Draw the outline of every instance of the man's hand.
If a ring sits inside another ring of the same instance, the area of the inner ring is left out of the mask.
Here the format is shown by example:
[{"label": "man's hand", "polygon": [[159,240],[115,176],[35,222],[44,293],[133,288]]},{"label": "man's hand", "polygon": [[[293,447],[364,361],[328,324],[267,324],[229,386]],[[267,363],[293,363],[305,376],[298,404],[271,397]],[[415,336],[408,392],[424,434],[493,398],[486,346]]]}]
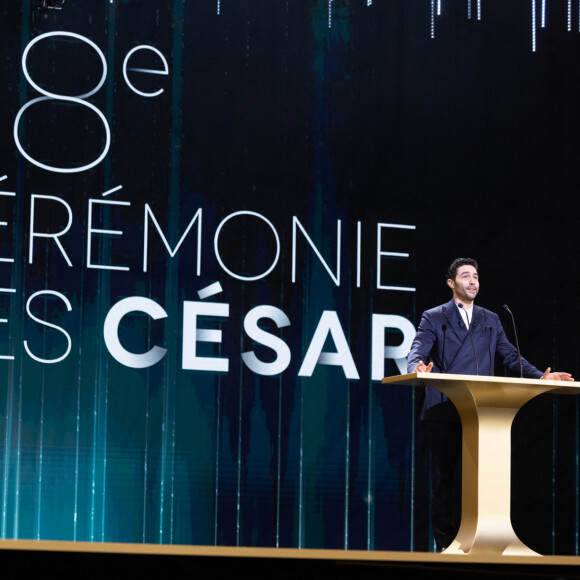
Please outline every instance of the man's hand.
[{"label": "man's hand", "polygon": [[543,380],[567,381],[573,381],[574,379],[570,373],[562,372],[556,372],[552,373],[549,366],[544,373],[542,377]]},{"label": "man's hand", "polygon": [[429,365],[425,365],[423,361],[420,361],[415,368],[414,372],[423,372],[430,373],[433,367],[433,362],[430,362]]}]

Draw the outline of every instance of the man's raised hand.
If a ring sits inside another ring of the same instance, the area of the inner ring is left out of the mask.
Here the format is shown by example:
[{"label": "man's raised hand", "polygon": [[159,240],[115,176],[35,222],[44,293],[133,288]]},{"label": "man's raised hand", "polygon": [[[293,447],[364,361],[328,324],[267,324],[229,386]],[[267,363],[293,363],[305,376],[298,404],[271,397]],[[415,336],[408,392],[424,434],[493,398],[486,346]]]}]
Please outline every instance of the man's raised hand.
[{"label": "man's raised hand", "polygon": [[419,362],[415,368],[415,372],[423,372],[430,373],[433,367],[433,362],[430,362],[429,365],[425,365],[423,361],[419,361]]}]

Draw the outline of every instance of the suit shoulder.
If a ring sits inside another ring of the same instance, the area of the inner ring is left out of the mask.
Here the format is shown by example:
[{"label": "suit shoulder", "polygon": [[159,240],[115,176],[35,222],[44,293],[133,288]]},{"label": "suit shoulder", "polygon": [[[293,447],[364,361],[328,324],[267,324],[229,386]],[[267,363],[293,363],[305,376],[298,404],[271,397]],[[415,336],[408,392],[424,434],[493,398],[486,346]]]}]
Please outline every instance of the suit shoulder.
[{"label": "suit shoulder", "polygon": [[446,307],[447,308],[448,308],[448,304],[441,304],[441,305],[434,307],[423,312],[423,316],[429,317],[443,314]]},{"label": "suit shoulder", "polygon": [[492,318],[500,320],[499,319],[499,315],[496,313],[488,309],[478,306],[477,305],[477,309],[488,318]]},{"label": "suit shoulder", "polygon": [[440,321],[445,319],[445,313],[444,309],[446,305],[443,304],[425,311],[422,314],[420,327],[425,328],[432,325],[436,325],[440,323]]}]

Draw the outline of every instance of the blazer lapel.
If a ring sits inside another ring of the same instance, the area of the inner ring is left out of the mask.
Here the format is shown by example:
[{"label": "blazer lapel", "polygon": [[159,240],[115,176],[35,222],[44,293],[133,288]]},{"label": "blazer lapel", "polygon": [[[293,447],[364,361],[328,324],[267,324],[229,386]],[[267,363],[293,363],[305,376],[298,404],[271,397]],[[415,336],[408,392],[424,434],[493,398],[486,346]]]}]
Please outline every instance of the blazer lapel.
[{"label": "blazer lapel", "polygon": [[471,329],[472,333],[476,334],[481,334],[485,327],[486,318],[483,310],[474,305],[473,308],[473,316],[472,320]]},{"label": "blazer lapel", "polygon": [[454,334],[459,344],[456,343],[455,347],[450,349],[448,352],[451,359],[443,363],[445,369],[453,368],[455,361],[458,356],[463,356],[463,349],[469,347],[470,351],[472,347],[469,340],[469,333],[457,306],[452,299],[442,308],[445,319],[448,323],[448,327]]},{"label": "blazer lapel", "polygon": [[467,328],[463,322],[463,320],[456,305],[452,299],[442,307],[443,314],[448,324],[448,328],[454,332],[454,333],[460,341],[464,340],[467,334]]}]

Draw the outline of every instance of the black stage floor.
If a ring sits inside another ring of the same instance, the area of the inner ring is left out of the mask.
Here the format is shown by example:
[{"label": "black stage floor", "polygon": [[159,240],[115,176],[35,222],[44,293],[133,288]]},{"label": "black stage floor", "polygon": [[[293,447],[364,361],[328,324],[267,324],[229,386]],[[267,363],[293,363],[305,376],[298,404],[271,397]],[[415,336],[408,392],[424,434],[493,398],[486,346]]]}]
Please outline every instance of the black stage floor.
[{"label": "black stage floor", "polygon": [[33,574],[55,572],[62,576],[75,576],[83,579],[104,578],[111,579],[141,576],[149,578],[227,578],[274,578],[278,580],[289,578],[370,579],[399,579],[406,580],[424,578],[431,580],[454,578],[519,578],[580,579],[580,557],[546,556],[536,557],[449,555],[426,553],[376,552],[327,550],[274,549],[152,545],[17,541],[0,541],[0,555],[5,570],[17,571],[20,577],[32,577]]}]

